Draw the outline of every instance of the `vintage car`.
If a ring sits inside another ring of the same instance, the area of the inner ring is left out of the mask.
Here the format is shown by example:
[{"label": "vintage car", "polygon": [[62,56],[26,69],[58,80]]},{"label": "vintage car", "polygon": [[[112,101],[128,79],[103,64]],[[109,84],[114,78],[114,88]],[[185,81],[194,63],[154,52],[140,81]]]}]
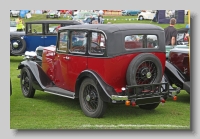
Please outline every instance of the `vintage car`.
[{"label": "vintage car", "polygon": [[182,48],[180,47],[174,48],[169,50],[168,59],[166,60],[165,73],[164,71],[163,81],[169,83],[170,90],[168,90],[172,93],[175,92],[176,94],[176,95],[180,93],[180,90],[184,90],[187,91],[188,94],[190,94],[190,58],[189,53],[190,51],[189,46],[182,46]]},{"label": "vintage car", "polygon": [[[35,51],[36,47],[41,46],[45,46],[54,45],[56,44],[57,34],[57,27],[61,27],[66,26],[82,24],[80,22],[68,20],[40,20],[38,21],[30,21],[25,23],[25,32],[20,32],[14,31],[16,32],[10,32],[11,53],[11,55],[17,56],[18,55],[22,55],[26,52],[24,51]],[[53,30],[52,28],[53,26]]]},{"label": "vintage car", "polygon": [[[130,106],[137,106],[142,109],[149,110],[157,108],[160,103],[165,103],[164,97],[170,96],[168,83],[161,83],[165,67],[166,56],[165,51],[165,39],[164,30],[156,25],[146,24],[88,24],[84,25],[78,25],[63,27],[59,28],[57,43],[55,46],[43,47],[38,47],[36,51],[36,55],[32,58],[27,54],[24,61],[20,62],[17,70],[21,70],[19,75],[22,93],[26,98],[33,98],[37,89],[51,94],[74,99],[79,99],[80,105],[83,112],[87,117],[98,118],[104,115],[108,103],[121,103]],[[138,35],[140,39],[137,41],[126,41],[125,38],[133,35]],[[153,43],[148,35],[155,35],[155,39]],[[39,60],[34,58],[34,57],[38,55],[42,57]],[[161,88],[165,85],[165,89]]]}]

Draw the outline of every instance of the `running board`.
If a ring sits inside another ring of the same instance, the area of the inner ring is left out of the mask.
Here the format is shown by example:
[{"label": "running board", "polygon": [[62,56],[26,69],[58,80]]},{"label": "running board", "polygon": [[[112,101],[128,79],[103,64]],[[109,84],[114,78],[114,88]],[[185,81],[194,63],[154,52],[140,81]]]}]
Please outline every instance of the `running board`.
[{"label": "running board", "polygon": [[56,95],[69,98],[74,99],[75,97],[75,93],[70,91],[68,91],[58,87],[47,87],[49,88],[45,88],[44,91],[44,92]]}]

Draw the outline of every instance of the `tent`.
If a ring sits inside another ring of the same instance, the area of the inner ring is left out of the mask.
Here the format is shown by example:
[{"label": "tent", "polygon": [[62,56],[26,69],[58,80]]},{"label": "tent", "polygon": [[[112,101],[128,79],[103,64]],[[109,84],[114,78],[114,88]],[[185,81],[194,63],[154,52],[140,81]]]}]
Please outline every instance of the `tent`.
[{"label": "tent", "polygon": [[151,20],[155,22],[156,21],[161,24],[163,23],[164,24],[169,24],[171,18],[175,18],[177,21],[177,25],[178,23],[183,24],[184,22],[185,11],[183,10],[157,10],[157,12],[156,16],[154,20]]}]

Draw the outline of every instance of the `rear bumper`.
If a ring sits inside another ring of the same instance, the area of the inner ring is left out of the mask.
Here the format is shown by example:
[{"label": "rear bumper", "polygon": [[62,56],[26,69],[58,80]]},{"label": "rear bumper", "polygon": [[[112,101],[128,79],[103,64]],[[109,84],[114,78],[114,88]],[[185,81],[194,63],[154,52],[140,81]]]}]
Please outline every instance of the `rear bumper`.
[{"label": "rear bumper", "polygon": [[[113,102],[124,101],[133,101],[137,103],[138,105],[141,104],[156,103],[160,102],[163,98],[170,96],[169,88],[169,84],[167,83],[160,83],[158,84],[145,84],[141,85],[125,86],[127,87],[123,89],[125,90],[119,95],[112,95],[111,98]],[[163,87],[164,86],[166,87]]]}]

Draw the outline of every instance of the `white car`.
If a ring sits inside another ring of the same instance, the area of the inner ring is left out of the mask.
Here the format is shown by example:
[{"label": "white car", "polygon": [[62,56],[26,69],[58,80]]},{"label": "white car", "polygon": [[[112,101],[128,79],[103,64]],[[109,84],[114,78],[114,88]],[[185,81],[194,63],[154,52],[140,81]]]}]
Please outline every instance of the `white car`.
[{"label": "white car", "polygon": [[138,15],[138,20],[153,20],[154,16],[155,18],[156,10],[146,10],[146,12],[142,12],[139,14]]},{"label": "white car", "polygon": [[10,10],[10,17],[18,17],[20,14],[20,10]]},{"label": "white car", "polygon": [[17,30],[17,26],[16,28],[17,24],[16,21],[10,21],[10,32],[18,31]]}]

